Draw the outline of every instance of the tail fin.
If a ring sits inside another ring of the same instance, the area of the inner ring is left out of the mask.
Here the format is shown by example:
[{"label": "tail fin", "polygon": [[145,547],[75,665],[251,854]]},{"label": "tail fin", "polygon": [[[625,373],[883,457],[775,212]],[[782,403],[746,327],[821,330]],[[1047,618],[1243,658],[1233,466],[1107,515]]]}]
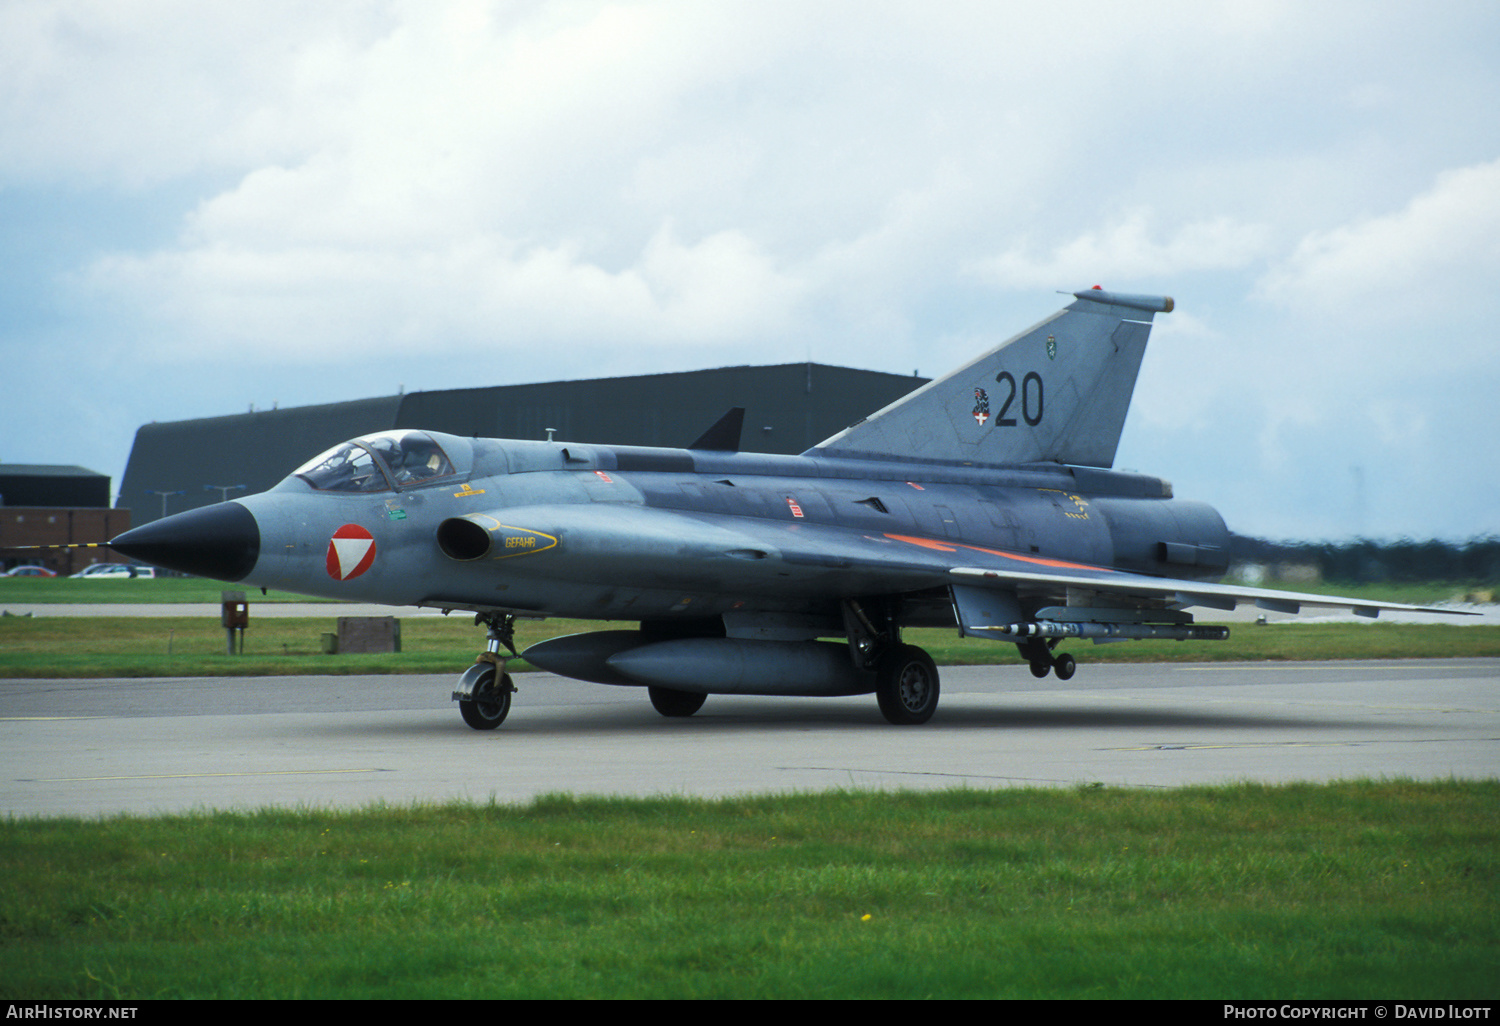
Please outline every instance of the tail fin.
[{"label": "tail fin", "polygon": [[1111,293],[1096,289],[1073,293],[1075,303],[945,377],[933,381],[807,451],[806,456],[902,457],[993,464],[1045,461],[1106,468],[1112,465],[1155,312],[1171,312],[1172,298]]}]

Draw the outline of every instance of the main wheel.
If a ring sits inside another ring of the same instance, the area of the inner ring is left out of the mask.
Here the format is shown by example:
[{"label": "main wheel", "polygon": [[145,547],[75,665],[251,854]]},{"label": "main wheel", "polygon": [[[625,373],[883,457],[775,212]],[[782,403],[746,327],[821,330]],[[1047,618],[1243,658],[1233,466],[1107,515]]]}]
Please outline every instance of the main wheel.
[{"label": "main wheel", "polygon": [[511,704],[512,681],[508,674],[500,675],[500,684],[496,684],[497,673],[494,665],[486,663],[473,668],[468,672],[479,674],[470,692],[474,697],[471,701],[460,700],[459,705],[461,715],[465,723],[475,730],[492,730],[502,724],[507,717]]},{"label": "main wheel", "polygon": [[682,691],[663,687],[649,686],[648,693],[651,703],[660,714],[667,717],[690,717],[703,706],[707,695]]},{"label": "main wheel", "polygon": [[877,669],[877,700],[882,714],[891,724],[910,725],[925,723],[933,714],[938,704],[939,692],[938,672],[933,661],[925,651],[917,647],[908,645],[899,647],[885,656]]},{"label": "main wheel", "polygon": [[1072,678],[1076,670],[1076,660],[1069,654],[1065,653],[1055,657],[1053,666],[1056,676],[1061,680],[1068,680]]}]

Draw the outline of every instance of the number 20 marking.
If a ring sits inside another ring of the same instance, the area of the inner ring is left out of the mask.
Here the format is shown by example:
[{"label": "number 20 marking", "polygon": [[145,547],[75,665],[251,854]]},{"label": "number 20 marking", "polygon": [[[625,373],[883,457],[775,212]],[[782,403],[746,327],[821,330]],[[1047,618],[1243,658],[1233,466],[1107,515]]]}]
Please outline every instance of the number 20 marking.
[{"label": "number 20 marking", "polygon": [[[1022,417],[1029,426],[1036,426],[1042,421],[1044,409],[1044,389],[1042,377],[1037,372],[1029,372],[1023,376],[1020,388]],[[1007,385],[1009,389],[995,422],[995,427],[1016,425],[1015,418],[1005,416],[1016,399],[1017,385],[1013,376],[1007,371],[1002,371],[996,377],[997,384]]]}]

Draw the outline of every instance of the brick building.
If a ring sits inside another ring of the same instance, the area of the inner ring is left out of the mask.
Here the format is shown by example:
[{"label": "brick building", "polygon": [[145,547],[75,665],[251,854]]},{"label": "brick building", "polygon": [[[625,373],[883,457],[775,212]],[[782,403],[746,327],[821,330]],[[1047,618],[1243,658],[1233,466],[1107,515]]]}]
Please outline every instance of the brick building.
[{"label": "brick building", "polygon": [[105,542],[132,526],[130,509],[110,508],[110,477],[76,466],[0,464],[0,568],[9,569],[17,565],[40,564],[66,576],[96,562],[125,561],[107,549],[54,549],[35,551],[24,547],[43,545],[63,546]]}]

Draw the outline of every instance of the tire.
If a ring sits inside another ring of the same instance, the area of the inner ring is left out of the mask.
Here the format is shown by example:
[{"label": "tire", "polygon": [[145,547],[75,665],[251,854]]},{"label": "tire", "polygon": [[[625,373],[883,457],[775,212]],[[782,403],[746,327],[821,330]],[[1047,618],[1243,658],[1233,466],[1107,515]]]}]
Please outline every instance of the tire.
[{"label": "tire", "polygon": [[925,723],[935,712],[939,697],[939,681],[937,668],[926,651],[914,646],[900,646],[882,659],[877,671],[876,695],[880,710],[889,723],[900,725],[915,725]]},{"label": "tire", "polygon": [[476,730],[492,730],[501,725],[510,712],[512,684],[509,674],[502,675],[500,686],[496,687],[496,671],[493,664],[486,664],[472,691],[473,701],[459,701],[460,714],[467,725]]},{"label": "tire", "polygon": [[668,717],[690,717],[700,709],[706,701],[706,695],[661,687],[650,686],[647,691],[653,707],[662,715]]},{"label": "tire", "polygon": [[1065,681],[1071,679],[1076,671],[1076,660],[1069,654],[1065,653],[1056,657],[1054,661],[1054,672],[1059,679]]}]

